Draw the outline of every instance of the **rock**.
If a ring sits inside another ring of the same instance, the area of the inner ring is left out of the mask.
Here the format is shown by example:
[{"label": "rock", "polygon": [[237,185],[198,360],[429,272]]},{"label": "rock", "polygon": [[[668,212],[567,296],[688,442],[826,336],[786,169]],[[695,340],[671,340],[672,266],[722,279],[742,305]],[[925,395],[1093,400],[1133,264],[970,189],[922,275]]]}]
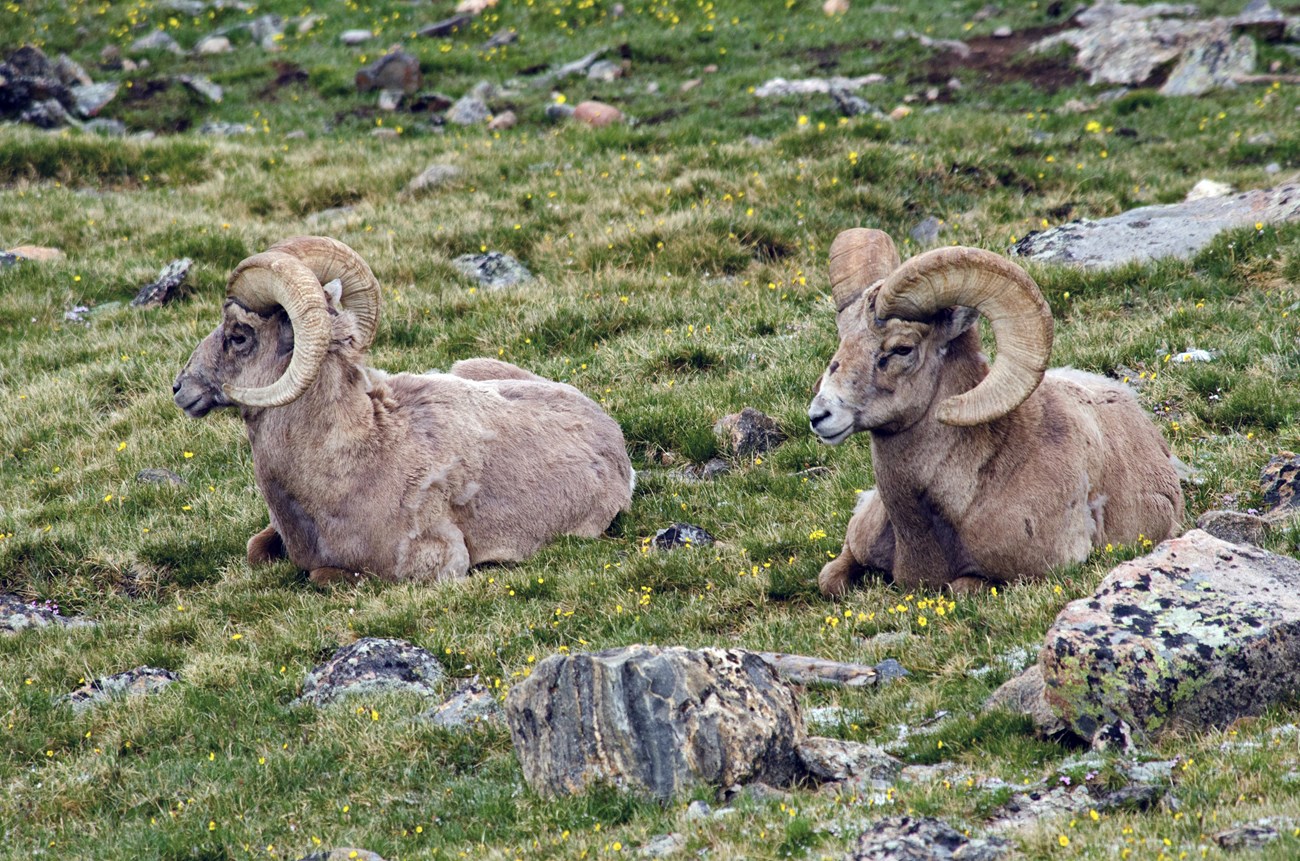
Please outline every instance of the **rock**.
[{"label": "rock", "polygon": [[701,800],[693,800],[688,806],[686,814],[688,820],[692,820],[697,821],[707,819],[713,815],[713,811],[711,807],[708,803]]},{"label": "rock", "polygon": [[340,42],[346,46],[350,47],[360,45],[374,38],[374,34],[370,30],[362,29],[349,29],[340,34]]},{"label": "rock", "polygon": [[903,667],[900,662],[892,658],[886,658],[874,666],[877,676],[876,684],[881,685],[910,676],[910,672]]},{"label": "rock", "polygon": [[229,38],[224,35],[213,34],[203,37],[195,44],[193,51],[196,55],[205,56],[218,55],[232,51],[233,47]]},{"label": "rock", "polygon": [[586,77],[591,80],[603,82],[611,82],[623,76],[623,69],[621,65],[607,60],[598,60],[589,67],[586,73]]},{"label": "rock", "polygon": [[651,838],[640,848],[639,853],[642,857],[653,858],[662,858],[678,853],[686,848],[687,842],[686,837],[678,833],[670,833]]},{"label": "rock", "polygon": [[1174,355],[1170,357],[1170,361],[1177,363],[1202,362],[1210,362],[1214,360],[1214,355],[1208,351],[1201,349],[1190,349]]},{"label": "rock", "polygon": [[56,699],[57,704],[70,703],[75,713],[79,713],[117,698],[142,696],[166,688],[180,678],[171,670],[142,666],[124,672],[96,679],[62,697]]},{"label": "rock", "polygon": [[1003,25],[993,29],[992,36],[997,39],[1006,39],[1011,37],[1014,33],[1011,27]]},{"label": "rock", "polygon": [[224,93],[222,88],[204,76],[192,75],[181,75],[176,79],[185,86],[211,103],[222,103]]},{"label": "rock", "polygon": [[215,121],[207,121],[200,126],[199,133],[204,135],[232,137],[245,135],[251,133],[251,127],[240,123],[231,123]]},{"label": "rock", "polygon": [[269,13],[256,18],[247,25],[252,38],[263,50],[271,52],[280,50],[279,42],[282,40],[284,32],[284,20],[278,15]]},{"label": "rock", "polygon": [[106,105],[114,99],[119,90],[119,84],[112,82],[97,84],[79,85],[71,88],[71,93],[74,100],[74,109],[77,115],[83,118],[95,117]]},{"label": "rock", "polygon": [[762,454],[778,446],[788,438],[772,418],[751,407],[744,407],[741,412],[725,416],[716,422],[713,429],[715,433],[725,438],[736,455],[742,457]]},{"label": "rock", "polygon": [[711,480],[730,471],[730,464],[722,458],[714,457],[702,464],[689,464],[673,472],[674,475],[689,481],[704,481]]},{"label": "rock", "polygon": [[374,138],[393,140],[397,139],[401,135],[396,129],[386,127],[376,127],[369,132],[370,136]]},{"label": "rock", "polygon": [[1034,664],[1019,675],[1012,678],[999,687],[984,704],[985,711],[1001,708],[1017,714],[1023,714],[1031,718],[1038,733],[1044,736],[1056,736],[1066,731],[1069,727],[1052,709],[1045,696],[1045,684],[1041,665]]},{"label": "rock", "polygon": [[1227,510],[1211,510],[1203,513],[1196,519],[1196,527],[1223,541],[1233,544],[1245,544],[1261,546],[1268,532],[1269,524],[1264,518],[1249,513]]},{"label": "rock", "polygon": [[413,96],[409,102],[409,110],[414,113],[435,113],[440,114],[453,105],[455,100],[444,94],[435,92],[424,92]]},{"label": "rock", "polygon": [[85,69],[65,54],[61,54],[53,65],[52,72],[64,85],[69,87],[90,85],[94,83]]},{"label": "rock", "polygon": [[481,46],[481,50],[489,51],[498,48],[512,44],[518,41],[518,34],[516,30],[504,29],[496,32],[486,41]]},{"label": "rock", "polygon": [[578,104],[573,115],[573,119],[591,126],[599,128],[622,121],[624,116],[622,112],[613,106],[598,101],[588,100]]},{"label": "rock", "polygon": [[487,9],[496,5],[497,0],[459,0],[454,10],[459,13],[466,13],[477,16]]},{"label": "rock", "polygon": [[575,112],[575,108],[567,104],[552,103],[547,105],[545,112],[546,117],[550,120],[555,121],[571,119]]},{"label": "rock", "polygon": [[435,696],[437,685],[446,675],[439,662],[425,650],[401,640],[377,638],[364,638],[337,650],[328,661],[310,672],[304,680],[302,695],[293,702],[324,706],[344,696],[377,694],[393,692],[408,692],[427,697]]},{"label": "rock", "polygon": [[0,635],[14,634],[30,628],[59,627],[68,625],[69,620],[60,615],[58,605],[49,601],[41,602],[27,601],[13,594],[0,594]]},{"label": "rock", "polygon": [[903,767],[902,762],[876,746],[850,741],[828,738],[812,737],[804,740],[796,746],[801,762],[809,775],[820,781],[843,781],[857,778],[867,781],[880,781],[891,782],[899,776]]},{"label": "rock", "polygon": [[1236,77],[1253,73],[1256,61],[1256,44],[1248,35],[1233,39],[1229,27],[1223,26],[1196,41],[1185,51],[1159,91],[1165,96],[1199,96],[1215,90],[1236,87]]},{"label": "rock", "polygon": [[1290,451],[1284,451],[1270,459],[1260,473],[1260,481],[1263,505],[1268,509],[1268,515],[1288,514],[1300,509],[1300,456]]},{"label": "rock", "polygon": [[352,205],[335,207],[319,211],[308,215],[305,220],[307,225],[314,228],[325,226],[336,227],[351,221],[357,218],[356,207]]},{"label": "rock", "polygon": [[475,678],[464,683],[457,690],[447,701],[421,715],[421,719],[445,728],[461,728],[473,726],[483,723],[495,723],[501,720],[502,708],[500,703],[490,690]]},{"label": "rock", "polygon": [[84,124],[83,128],[87,131],[102,135],[114,137],[122,137],[126,135],[127,129],[124,123],[119,120],[106,118],[95,118]]},{"label": "rock", "polygon": [[850,7],[849,0],[825,0],[822,7],[823,12],[828,16],[842,15],[847,13]]},{"label": "rock", "polygon": [[523,264],[511,256],[498,251],[492,251],[484,254],[470,254],[459,256],[452,261],[452,265],[462,274],[477,281],[483,286],[489,289],[501,289],[531,280],[533,276]]},{"label": "rock", "polygon": [[873,84],[883,83],[886,79],[882,74],[870,74],[865,76],[850,78],[836,76],[828,78],[813,78],[793,80],[778,77],[770,79],[755,89],[754,95],[759,98],[817,95],[831,94],[833,90],[852,92]]},{"label": "rock", "polygon": [[455,102],[447,111],[445,116],[448,121],[458,125],[467,126],[486,122],[491,115],[490,111],[486,103],[482,100],[473,96],[467,95]]},{"label": "rock", "polygon": [[860,835],[855,845],[845,857],[845,861],[994,861],[1010,853],[1012,844],[1000,837],[969,838],[945,822],[929,817],[893,816],[879,819]]},{"label": "rock", "polygon": [[21,258],[14,254],[6,251],[7,252],[0,252],[0,269],[10,268],[16,266]]},{"label": "rock", "polygon": [[9,54],[6,58],[5,63],[17,77],[33,79],[51,78],[56,76],[54,66],[40,49],[31,45],[24,45]]},{"label": "rock", "polygon": [[169,470],[160,468],[147,468],[137,473],[135,480],[141,484],[167,484],[181,486],[188,484],[181,476]]},{"label": "rock", "polygon": [[1185,203],[1145,206],[1111,217],[1095,221],[1083,219],[1040,232],[1032,232],[1011,247],[1011,254],[1046,263],[1067,263],[1086,269],[1101,269],[1133,262],[1145,262],[1166,257],[1189,258],[1212,241],[1221,231],[1261,223],[1270,224],[1300,220],[1300,184],[1287,184],[1277,187]]},{"label": "rock", "polygon": [[1196,183],[1188,192],[1184,199],[1184,203],[1209,198],[1222,197],[1233,193],[1233,187],[1229,184],[1203,178]]},{"label": "rock", "polygon": [[381,90],[378,99],[378,106],[381,110],[391,112],[398,110],[400,106],[405,94],[398,90]]},{"label": "rock", "polygon": [[61,260],[65,258],[64,252],[58,248],[29,245],[22,245],[9,249],[9,252],[23,259],[35,262],[49,262]]},{"label": "rock", "polygon": [[437,163],[429,166],[423,172],[408,183],[405,190],[406,194],[416,194],[438,190],[451,184],[463,175],[463,171],[457,165],[442,163]]},{"label": "rock", "polygon": [[1278,10],[1273,8],[1267,0],[1251,0],[1240,14],[1229,20],[1233,29],[1270,42],[1279,41],[1286,35],[1289,20]]},{"label": "rock", "polygon": [[[1265,817],[1255,822],[1220,831],[1212,835],[1212,839],[1221,847],[1228,850],[1257,849],[1275,841],[1281,837],[1277,822]],[[1283,826],[1291,830],[1291,822],[1286,822]]]},{"label": "rock", "polygon": [[1038,788],[1013,794],[1006,804],[996,812],[993,819],[988,824],[988,830],[996,832],[1035,826],[1046,817],[1065,817],[1092,807],[1092,799],[1086,787],[1081,785],[1072,787],[1058,786],[1048,789]]},{"label": "rock", "polygon": [[600,48],[585,55],[577,60],[562,65],[541,77],[544,83],[558,80],[577,75],[585,75],[590,67],[607,52],[609,48]]},{"label": "rock", "polygon": [[698,78],[694,78],[685,81],[680,85],[679,90],[680,93],[686,93],[697,87],[702,83],[702,79]]},{"label": "rock", "polygon": [[157,308],[174,298],[175,291],[184,283],[193,264],[191,258],[182,258],[166,264],[160,271],[156,280],[141,287],[137,294],[131,301],[131,307],[150,308]]},{"label": "rock", "polygon": [[298,861],[386,861],[383,857],[368,850],[349,847],[341,847],[333,849],[317,851],[301,857]]},{"label": "rock", "polygon": [[828,92],[842,116],[848,117],[878,113],[877,109],[869,102],[846,89],[833,86]]},{"label": "rock", "polygon": [[458,14],[449,18],[438,21],[417,31],[418,36],[429,38],[441,38],[451,35],[468,26],[474,18],[468,14]]},{"label": "rock", "polygon": [[1300,693],[1300,680],[1294,669],[1300,656],[1300,561],[1219,540],[1198,529],[1161,544],[1148,556],[1121,564],[1106,576],[1092,597],[1067,604],[1049,629],[1040,658],[1048,701],[1076,735],[1086,739],[1121,720],[1130,726],[1136,740],[1145,741],[1173,724],[1192,732],[1226,725],[1236,718],[1259,713]]},{"label": "rock", "polygon": [[757,782],[785,787],[803,772],[796,747],[804,734],[795,695],[756,654],[739,650],[637,646],[590,654],[556,655],[541,662],[529,677],[514,685],[506,698],[506,716],[527,783],[543,796],[580,793],[598,781],[664,801],[701,784],[722,787]]},{"label": "rock", "polygon": [[62,127],[73,123],[72,118],[58,100],[50,99],[44,101],[34,102],[21,112],[19,120],[43,129],[50,129]]},{"label": "rock", "polygon": [[408,94],[416,92],[421,87],[422,79],[418,58],[401,50],[396,50],[381,57],[357,72],[355,79],[355,84],[359,92],[367,92],[375,90],[398,90]]},{"label": "rock", "polygon": [[506,130],[514,127],[517,123],[517,116],[513,111],[507,110],[494,116],[489,122],[487,126],[489,130],[497,131]]},{"label": "rock", "polygon": [[662,550],[670,550],[682,547],[706,547],[715,543],[715,537],[702,527],[684,523],[675,523],[670,526],[658,531],[649,542],[653,547]]},{"label": "rock", "polygon": [[909,233],[912,240],[922,247],[931,245],[938,241],[941,226],[941,222],[936,216],[929,216],[914,227]]},{"label": "rock", "polygon": [[162,51],[178,55],[183,55],[184,51],[174,38],[164,31],[160,30],[154,30],[147,35],[135,41],[131,46],[130,50],[135,53],[146,52]]}]

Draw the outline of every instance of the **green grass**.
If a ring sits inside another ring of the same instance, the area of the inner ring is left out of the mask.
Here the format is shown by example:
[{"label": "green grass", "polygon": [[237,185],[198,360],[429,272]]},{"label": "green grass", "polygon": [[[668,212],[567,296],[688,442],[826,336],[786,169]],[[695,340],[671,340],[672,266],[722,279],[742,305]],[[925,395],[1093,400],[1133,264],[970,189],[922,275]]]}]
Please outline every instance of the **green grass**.
[{"label": "green grass", "polygon": [[[832,605],[817,595],[815,573],[839,545],[858,490],[873,483],[865,439],[831,450],[811,438],[803,411],[837,340],[824,262],[835,232],[857,224],[885,228],[912,254],[908,230],[930,214],[944,220],[942,240],[1002,251],[1031,229],[1178,199],[1203,175],[1247,188],[1274,184],[1268,162],[1296,171],[1298,90],[1257,87],[1174,101],[1142,90],[1079,115],[1064,106],[1096,95],[1080,82],[1042,88],[1031,75],[1064,68],[1064,57],[1018,58],[998,73],[954,68],[963,87],[897,121],[838,118],[829,99],[757,99],[750,90],[774,76],[885,74],[864,96],[886,111],[930,87],[940,56],[891,35],[899,28],[954,39],[1059,23],[1045,3],[975,23],[982,1],[868,6],[828,20],[816,4],[625,2],[503,2],[448,39],[410,37],[442,12],[393,0],[328,5],[310,32],[297,33],[303,4],[269,0],[250,14],[227,8],[193,19],[159,4],[33,4],[11,13],[5,49],[28,39],[124,87],[103,114],[161,135],[149,141],[0,127],[0,243],[59,246],[65,259],[0,272],[0,589],[98,620],[97,627],[32,631],[0,641],[0,816],[10,857],[295,858],[321,846],[362,846],[389,858],[613,858],[673,829],[711,858],[840,858],[871,818],[913,810],[977,830],[1008,793],[980,783],[1080,779],[1076,749],[1034,739],[1025,720],[978,713],[984,698],[1011,673],[1000,657],[1036,645],[1063,604],[1090,591],[1129,548],[934,615],[935,597],[871,585]],[[425,370],[477,355],[498,356],[583,389],[620,422],[641,481],[631,511],[601,540],[560,539],[524,564],[484,569],[464,583],[315,592],[288,563],[250,571],[242,544],[266,522],[242,425],[230,413],[192,422],[172,406],[170,384],[194,345],[217,323],[226,275],[241,258],[291,234],[328,232],[360,251],[386,288],[372,363],[388,370]],[[808,689],[802,703],[843,709],[829,735],[882,743],[944,711],[950,715],[900,749],[908,763],[950,763],[961,779],[899,784],[885,808],[797,789],[788,801],[741,799],[734,817],[689,821],[684,798],[662,807],[603,791],[555,802],[528,791],[502,728],[457,735],[410,720],[429,704],[397,696],[317,710],[291,705],[306,671],[357,636],[397,636],[434,651],[456,678],[477,674],[503,692],[546,655],[641,642],[779,650],[868,663],[896,657],[913,676],[877,691]],[[1188,522],[1231,495],[1242,508],[1258,503],[1257,471],[1276,451],[1300,447],[1300,224],[1229,232],[1194,260],[1087,273],[1031,266],[1057,319],[1054,361],[1101,373],[1130,372],[1175,452],[1205,475],[1188,493]],[[1289,706],[1230,729],[1172,737],[1144,756],[1180,759],[1170,791],[1175,807],[1047,821],[1014,837],[1017,858],[1227,857],[1208,834],[1262,816],[1300,818],[1300,752]],[[481,79],[504,85],[521,125],[507,132],[435,127],[426,114],[383,114],[351,84],[356,70],[398,41],[420,58],[427,89],[458,97]],[[155,53],[144,71],[101,70],[98,52],[162,27],[184,44],[271,11],[291,20],[274,55],[233,29],[234,53],[197,60]],[[673,471],[723,452],[711,429],[716,420],[749,405],[774,416],[791,439],[710,483],[688,483]],[[173,669],[183,680],[163,693],[77,715],[52,700],[89,679],[146,664]],[[475,288],[450,262],[485,247],[518,255],[539,279],[501,294]],[[594,96],[616,104],[637,122],[596,130],[545,121],[544,108],[561,94],[571,104]],[[161,310],[139,312],[126,303],[171,258],[194,258],[188,291]],[[606,85],[578,77],[544,85],[538,73],[602,46],[630,75]],[[721,540],[715,548],[643,554],[642,540],[675,521],[698,522]],[[400,192],[435,161],[461,167],[456,183],[414,198]],[[223,102],[209,106],[167,76],[203,73],[226,88]],[[220,139],[196,133],[206,120],[248,125],[248,135]],[[1268,849],[1233,857],[1293,858],[1300,843],[1291,833]],[[184,486],[137,485],[144,468],[173,469]],[[337,35],[356,26],[382,31],[362,48],[342,48]],[[1189,346],[1215,353],[1209,366],[1165,362]],[[519,42],[490,52],[481,43],[507,27]],[[315,212],[352,206],[335,221],[308,222]],[[92,307],[85,324],[64,320],[79,305]],[[1272,546],[1295,554],[1295,529]]]}]

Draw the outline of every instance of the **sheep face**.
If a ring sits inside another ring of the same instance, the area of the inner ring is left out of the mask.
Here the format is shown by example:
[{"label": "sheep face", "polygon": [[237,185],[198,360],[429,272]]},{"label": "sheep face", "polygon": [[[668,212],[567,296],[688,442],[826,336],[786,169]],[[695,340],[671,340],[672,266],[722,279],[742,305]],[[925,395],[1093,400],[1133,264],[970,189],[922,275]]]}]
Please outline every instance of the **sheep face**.
[{"label": "sheep face", "polygon": [[810,425],[822,442],[836,446],[858,430],[892,434],[914,425],[925,416],[936,399],[942,362],[951,342],[971,328],[979,314],[970,308],[943,309],[929,321],[916,322],[893,318],[881,320],[875,314],[875,290],[871,290],[839,313],[840,346],[817,384],[817,392],[808,410]]},{"label": "sheep face", "polygon": [[201,418],[214,409],[236,405],[226,392],[232,387],[255,388],[270,384],[282,374],[293,349],[293,330],[283,310],[265,316],[249,310],[233,300],[225,302],[222,323],[197,346],[186,365],[174,381],[173,390],[175,404],[192,418]]}]

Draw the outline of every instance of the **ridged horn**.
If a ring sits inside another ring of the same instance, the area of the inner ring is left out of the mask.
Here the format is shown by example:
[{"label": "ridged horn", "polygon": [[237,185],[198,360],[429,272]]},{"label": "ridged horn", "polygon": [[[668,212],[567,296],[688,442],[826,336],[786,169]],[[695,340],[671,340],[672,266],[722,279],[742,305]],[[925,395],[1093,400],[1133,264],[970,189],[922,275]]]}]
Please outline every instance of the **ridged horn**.
[{"label": "ridged horn", "polygon": [[293,327],[294,348],[289,366],[279,380],[267,386],[254,388],[226,385],[223,390],[233,403],[253,407],[275,407],[289,403],[301,396],[316,379],[329,347],[332,327],[321,285],[310,268],[299,258],[277,251],[268,251],[251,256],[240,263],[231,274],[227,287],[227,295],[257,313],[269,313],[279,306],[285,310]]},{"label": "ridged horn", "polygon": [[900,259],[895,244],[887,234],[879,230],[863,228],[853,228],[839,233],[831,244],[829,268],[830,281],[837,312],[841,312],[867,288],[899,267]]},{"label": "ridged horn", "polygon": [[928,251],[909,260],[886,278],[876,297],[876,315],[881,318],[893,317],[917,321],[927,320],[942,309],[957,306],[973,307],[990,321],[998,350],[992,369],[983,381],[966,393],[948,398],[938,409],[937,418],[948,425],[973,426],[997,419],[1019,406],[1039,385],[1049,360],[1053,337],[1052,315],[1035,282],[1024,270],[992,252],[968,247],[948,247]]},{"label": "ridged horn", "polygon": [[361,332],[362,341],[358,348],[365,350],[372,343],[378,326],[381,300],[380,284],[371,269],[358,253],[349,246],[333,238],[320,236],[297,236],[276,243],[267,250],[286,253],[303,261],[322,285],[338,278],[342,285],[341,305],[355,315]]}]

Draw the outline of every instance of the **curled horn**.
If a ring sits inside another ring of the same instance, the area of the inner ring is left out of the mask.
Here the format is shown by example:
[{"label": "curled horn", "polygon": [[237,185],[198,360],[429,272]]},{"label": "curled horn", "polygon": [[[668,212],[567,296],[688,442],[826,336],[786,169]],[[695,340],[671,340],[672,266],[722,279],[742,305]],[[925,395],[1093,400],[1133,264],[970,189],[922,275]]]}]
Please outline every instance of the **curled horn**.
[{"label": "curled horn", "polygon": [[236,404],[255,407],[281,406],[295,400],[315,381],[329,347],[332,327],[321,285],[310,268],[296,257],[277,251],[268,251],[247,258],[236,267],[228,280],[227,295],[256,313],[269,313],[279,306],[285,310],[293,327],[294,348],[289,366],[279,380],[265,387],[247,388],[227,384],[224,388],[226,396]]},{"label": "curled horn", "polygon": [[280,252],[298,258],[311,270],[321,285],[338,278],[342,286],[341,305],[356,317],[363,341],[357,346],[364,351],[372,343],[378,326],[381,295],[380,285],[367,263],[351,247],[333,238],[317,236],[298,236],[281,241],[272,246],[269,251]]},{"label": "curled horn", "polygon": [[841,312],[867,288],[898,268],[900,260],[898,252],[891,238],[883,232],[875,229],[856,228],[840,232],[831,244],[829,271],[833,297],[836,305],[837,313]]},{"label": "curled horn", "polygon": [[1053,335],[1052,315],[1035,282],[1022,269],[994,253],[975,248],[953,247],[931,250],[909,260],[885,279],[876,298],[876,314],[882,318],[894,317],[918,321],[929,319],[942,309],[958,306],[973,307],[989,320],[997,343],[997,355],[989,375],[969,392],[948,398],[938,409],[937,419],[949,425],[973,426],[997,419],[1019,406],[1039,385],[1050,357]]}]

